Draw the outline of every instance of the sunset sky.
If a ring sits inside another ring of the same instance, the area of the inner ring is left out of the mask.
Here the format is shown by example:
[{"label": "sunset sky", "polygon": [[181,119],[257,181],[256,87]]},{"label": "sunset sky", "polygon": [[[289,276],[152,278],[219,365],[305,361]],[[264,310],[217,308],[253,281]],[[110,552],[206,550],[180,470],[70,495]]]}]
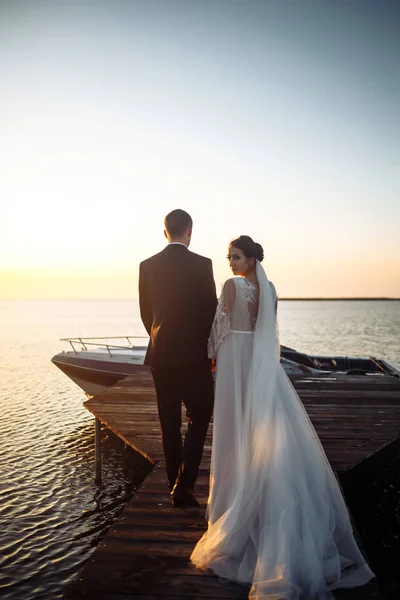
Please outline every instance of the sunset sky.
[{"label": "sunset sky", "polygon": [[138,262],[164,248],[163,217],[173,208],[184,208],[195,220],[191,250],[212,258],[218,290],[230,273],[225,258],[229,239],[246,233],[262,244],[266,255],[264,265],[280,296],[400,296],[400,3],[394,1],[342,0],[0,0],[0,153],[1,175],[0,298],[30,297],[137,298]]}]

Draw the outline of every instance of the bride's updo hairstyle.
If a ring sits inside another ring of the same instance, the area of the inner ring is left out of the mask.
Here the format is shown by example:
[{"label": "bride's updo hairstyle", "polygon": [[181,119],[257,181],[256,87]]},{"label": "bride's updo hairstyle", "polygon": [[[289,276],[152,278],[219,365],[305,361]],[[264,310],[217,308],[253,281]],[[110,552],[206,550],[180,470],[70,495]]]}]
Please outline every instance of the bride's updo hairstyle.
[{"label": "bride's updo hairstyle", "polygon": [[264,257],[264,252],[262,246],[258,243],[253,241],[253,240],[250,236],[242,235],[237,238],[231,241],[229,245],[230,248],[233,247],[240,249],[244,254],[248,258],[254,258],[261,262]]}]

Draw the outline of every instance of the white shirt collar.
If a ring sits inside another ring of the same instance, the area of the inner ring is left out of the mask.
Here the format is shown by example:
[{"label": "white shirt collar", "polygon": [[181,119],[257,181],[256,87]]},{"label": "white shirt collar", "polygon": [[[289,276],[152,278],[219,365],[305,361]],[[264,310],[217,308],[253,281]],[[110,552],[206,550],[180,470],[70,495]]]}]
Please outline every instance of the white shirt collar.
[{"label": "white shirt collar", "polygon": [[186,249],[187,247],[184,243],[178,242],[169,242],[168,246],[169,245],[183,245]]}]

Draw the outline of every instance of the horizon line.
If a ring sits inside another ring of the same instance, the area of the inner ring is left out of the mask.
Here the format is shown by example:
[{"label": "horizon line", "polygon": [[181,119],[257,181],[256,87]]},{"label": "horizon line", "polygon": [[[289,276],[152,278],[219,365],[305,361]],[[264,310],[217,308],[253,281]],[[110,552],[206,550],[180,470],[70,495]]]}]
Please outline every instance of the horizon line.
[{"label": "horizon line", "polygon": [[[309,297],[305,296],[303,297],[278,297],[278,301],[400,301],[400,297],[374,296],[356,296],[348,297],[344,296],[336,297]],[[91,297],[0,297],[0,301],[9,300],[52,300],[75,301],[138,301],[138,298],[131,297],[133,298]]]}]

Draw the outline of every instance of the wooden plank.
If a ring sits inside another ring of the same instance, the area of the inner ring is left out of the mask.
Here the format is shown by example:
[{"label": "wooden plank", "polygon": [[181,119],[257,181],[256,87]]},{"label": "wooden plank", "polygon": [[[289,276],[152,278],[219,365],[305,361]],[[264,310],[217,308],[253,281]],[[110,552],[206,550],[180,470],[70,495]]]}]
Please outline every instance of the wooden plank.
[{"label": "wooden plank", "polygon": [[[83,568],[77,581],[69,587],[67,597],[71,600],[94,597],[100,600],[120,600],[124,598],[146,599],[213,598],[247,598],[247,588],[224,585],[209,573],[199,573],[189,562],[190,553],[206,527],[204,517],[208,493],[208,483],[212,438],[212,422],[209,429],[196,489],[202,510],[195,514],[173,508],[169,497],[167,479],[162,461],[162,452],[156,400],[150,372],[143,372],[137,378],[128,377],[106,392],[85,402],[86,408],[127,443],[148,458],[155,466],[141,488],[132,498]],[[365,378],[350,378],[344,382],[334,378],[322,380],[304,377],[292,380],[314,425],[334,470],[346,472],[388,444],[400,434],[400,384],[399,380],[369,381]],[[379,597],[376,585],[372,583],[360,589],[335,592],[335,597],[345,600],[371,600]],[[184,409],[182,431],[186,430]]]},{"label": "wooden plank", "polygon": [[[343,382],[334,380],[324,381],[303,378],[293,383],[315,388],[299,390],[302,399],[306,398],[305,407],[315,427],[334,469],[351,468],[361,460],[363,451],[367,455],[383,446],[397,435],[400,427],[400,382],[394,378],[374,385],[380,392],[368,390],[366,378],[351,378],[357,382],[357,388],[343,398]],[[159,427],[156,402],[150,374],[142,373],[139,382],[131,377],[119,382],[111,391],[87,401],[84,405],[126,442],[153,462],[163,459],[159,439]],[[323,400],[317,401],[322,388],[330,388],[329,395],[336,384],[337,388],[329,399],[325,393]],[[211,441],[212,427],[210,431],[205,450],[205,465],[209,464],[208,452]],[[367,399],[374,398],[375,404],[360,404]],[[341,455],[336,451],[341,445],[343,450]],[[377,398],[381,402],[377,410]],[[388,404],[388,394],[391,400]],[[398,401],[392,403],[393,398]]]}]

